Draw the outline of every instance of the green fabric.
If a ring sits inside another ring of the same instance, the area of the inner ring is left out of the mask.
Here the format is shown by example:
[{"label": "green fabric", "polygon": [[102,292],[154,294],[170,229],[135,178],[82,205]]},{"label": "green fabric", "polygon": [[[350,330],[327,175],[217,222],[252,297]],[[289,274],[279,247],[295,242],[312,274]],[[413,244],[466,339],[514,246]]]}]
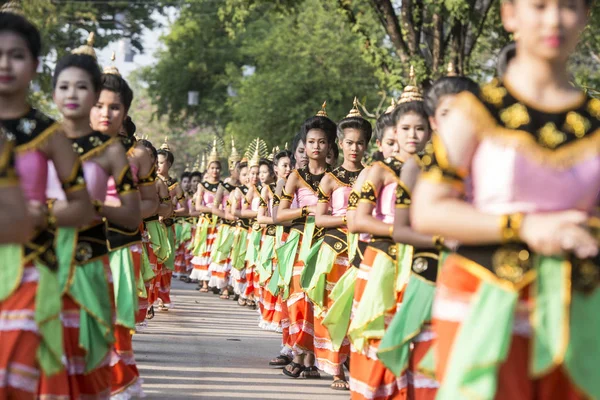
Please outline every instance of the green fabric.
[{"label": "green fabric", "polygon": [[344,339],[347,334],[350,320],[355,289],[356,277],[358,273],[358,268],[351,267],[346,272],[338,281],[332,290],[330,296],[332,303],[330,308],[324,318],[322,323],[328,331],[335,351],[339,351]]},{"label": "green fabric", "polygon": [[164,266],[171,271],[174,271],[175,267],[176,250],[175,243],[175,239],[174,230],[170,227],[166,227],[167,233],[167,238],[169,246],[171,250],[168,257],[167,258],[164,263]]},{"label": "green fabric", "polygon": [[206,218],[200,218],[198,222],[197,228],[194,239],[192,243],[193,247],[192,248],[192,254],[195,256],[201,256],[204,249],[206,245],[206,240],[208,232],[209,222]]},{"label": "green fabric", "polygon": [[359,237],[360,235],[356,233],[352,233],[348,231],[347,235],[348,251],[348,258],[351,263],[356,255],[358,247]]},{"label": "green fabric", "polygon": [[314,216],[308,216],[304,227],[302,239],[300,246],[299,255],[298,260],[306,264],[309,256],[312,254],[312,241],[315,229],[315,220]]},{"label": "green fabric", "polygon": [[69,289],[69,293],[81,308],[80,317],[80,327],[79,344],[86,352],[86,373],[96,368],[108,353],[114,340],[112,328],[112,316],[109,286],[102,260],[96,260],[76,268],[73,281]]},{"label": "green fabric", "polygon": [[570,341],[565,355],[564,366],[573,383],[590,398],[600,399],[600,379],[598,379],[598,360],[600,360],[600,290],[596,289],[591,293],[583,293],[575,291],[572,293],[570,323]]},{"label": "green fabric", "polygon": [[256,264],[259,251],[261,238],[262,234],[262,231],[258,230],[251,229],[249,234],[247,248],[246,252],[245,261],[247,261],[249,266],[253,266]]},{"label": "green fabric", "polygon": [[64,354],[63,339],[63,333],[60,318],[60,313],[62,304],[61,299],[61,292],[57,274],[51,271],[45,266],[36,261],[36,267],[39,274],[39,279],[36,292],[35,305],[35,321],[38,327],[41,338],[40,344],[36,352],[37,359],[43,371],[49,375],[55,374],[63,370],[62,358]]},{"label": "green fabric", "polygon": [[141,266],[140,271],[142,278],[143,282],[147,282],[151,280],[156,276],[154,272],[151,267],[146,246],[142,245]]},{"label": "green fabric", "polygon": [[[300,281],[301,287],[306,291],[311,282],[317,267],[318,254],[320,249],[323,242],[323,238],[321,238],[311,247],[305,257],[304,261],[304,265],[301,272]],[[305,235],[304,238],[308,238]]]},{"label": "green fabric", "polygon": [[22,278],[24,257],[24,249],[22,245],[12,244],[0,245],[0,260],[2,260],[2,266],[0,269],[0,301],[6,300],[16,289],[19,285]]},{"label": "green fabric", "polygon": [[181,243],[180,238],[183,227],[182,223],[178,222],[174,225],[174,226],[176,241],[176,243],[175,243],[178,248]]},{"label": "green fabric", "polygon": [[408,365],[410,352],[410,346],[412,339],[420,333],[424,323],[431,320],[431,314],[435,291],[435,284],[431,282],[427,281],[415,274],[412,274],[403,297],[403,301],[387,329],[379,346],[377,354],[380,361],[391,371],[397,376],[401,375]]},{"label": "green fabric", "polygon": [[369,275],[368,280],[352,321],[349,328],[348,336],[355,347],[361,352],[369,339],[378,339],[382,338],[385,332],[385,314],[396,306],[396,294],[395,285],[396,281],[394,261],[387,255],[377,252]]},{"label": "green fabric", "polygon": [[58,277],[61,293],[66,292],[68,283],[74,273],[75,266],[74,255],[77,244],[78,234],[78,229],[74,227],[61,227],[56,229],[55,244],[55,250],[59,267],[58,268]]},{"label": "green fabric", "polygon": [[273,296],[277,296],[279,293],[279,282],[281,278],[280,275],[280,270],[277,263],[276,265],[275,263],[275,267],[274,269],[270,280],[266,287],[267,289]]},{"label": "green fabric", "polygon": [[233,228],[227,225],[221,225],[219,235],[220,239],[215,249],[214,262],[220,264],[225,262],[231,253],[235,238]]},{"label": "green fabric", "polygon": [[176,245],[178,248],[182,244],[188,241],[192,238],[191,234],[192,230],[192,226],[189,222],[183,221],[175,225]]},{"label": "green fabric", "polygon": [[329,274],[332,269],[338,254],[338,252],[326,244],[322,245],[322,239],[313,248],[319,250],[315,265],[314,271],[310,280],[306,286],[305,291],[315,306],[315,316],[320,316],[320,315],[325,304],[327,294],[326,290],[327,280],[327,274]]},{"label": "green fabric", "polygon": [[430,377],[435,378],[435,364],[436,344],[435,340],[432,345],[421,361],[417,367],[418,371]]},{"label": "green fabric", "polygon": [[126,327],[130,329],[135,329],[135,319],[138,308],[138,301],[136,279],[134,275],[134,264],[130,249],[126,247],[109,253],[109,262],[113,280],[114,296],[116,308],[116,324]]},{"label": "green fabric", "polygon": [[396,292],[400,292],[405,289],[411,277],[414,249],[412,246],[405,244],[400,243],[395,245],[397,249],[396,266],[397,271],[396,276]]},{"label": "green fabric", "polygon": [[456,336],[446,369],[445,379],[437,395],[437,400],[474,399],[494,399],[497,387],[497,377],[500,364],[506,360],[510,346],[514,314],[518,298],[518,292],[490,281],[482,281],[472,301],[472,307],[461,326]]},{"label": "green fabric", "polygon": [[272,275],[273,271],[273,259],[275,243],[275,237],[273,236],[265,235],[259,252],[258,259],[256,265],[256,269],[259,274],[259,280],[260,284],[264,284]]},{"label": "green fabric", "polygon": [[234,269],[241,270],[245,268],[245,258],[247,249],[247,245],[248,231],[242,228],[237,228],[235,234],[235,238],[232,250],[232,265]]},{"label": "green fabric", "polygon": [[[289,235],[286,243],[281,246],[276,250],[280,279],[278,285],[286,291],[289,287],[293,273],[293,267],[299,244],[301,235],[297,230],[292,230]],[[284,293],[284,300],[287,299],[286,293]]]},{"label": "green fabric", "polygon": [[533,376],[539,376],[546,373],[556,365],[556,361],[562,362],[568,341],[568,321],[569,317],[568,306],[570,295],[570,268],[562,259],[536,256],[535,261],[537,276],[531,288],[534,302],[534,310],[531,315],[532,337],[532,359],[530,365],[530,371]]},{"label": "green fabric", "polygon": [[159,263],[164,263],[169,257],[172,251],[173,251],[169,243],[168,236],[166,228],[163,224],[158,221],[151,221],[146,223],[146,229],[148,233],[151,247]]},{"label": "green fabric", "polygon": [[282,244],[284,231],[285,230],[283,225],[278,225],[276,228],[276,232],[275,236],[276,240],[276,248],[280,246]]}]

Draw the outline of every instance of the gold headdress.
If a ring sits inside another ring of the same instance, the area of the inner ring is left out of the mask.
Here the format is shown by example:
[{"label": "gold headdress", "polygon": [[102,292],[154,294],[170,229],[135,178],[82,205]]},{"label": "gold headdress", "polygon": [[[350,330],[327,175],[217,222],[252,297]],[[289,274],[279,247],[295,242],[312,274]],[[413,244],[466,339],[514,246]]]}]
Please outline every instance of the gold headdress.
[{"label": "gold headdress", "polygon": [[111,61],[112,65],[105,67],[103,71],[105,75],[106,74],[115,75],[121,77],[121,75],[119,71],[114,64],[116,59],[116,55],[114,51],[113,50],[111,57]]},{"label": "gold headdress", "polygon": [[266,158],[270,161],[273,162],[276,155],[280,152],[280,148],[277,146],[273,148],[271,154]]},{"label": "gold headdress", "polygon": [[269,152],[267,145],[265,141],[259,138],[252,141],[247,150],[245,155],[248,160],[248,167],[254,167],[259,165],[261,158],[266,158]]},{"label": "gold headdress", "polygon": [[204,173],[205,172],[207,168],[206,161],[206,157],[204,153],[202,155],[202,160],[201,162],[199,171],[202,173]]},{"label": "gold headdress", "polygon": [[213,146],[209,155],[208,159],[207,166],[211,164],[209,163],[216,162],[220,162],[220,157],[217,150],[217,138],[215,137],[213,141]]},{"label": "gold headdress", "polygon": [[22,16],[24,17],[24,12],[20,3],[20,2],[12,0],[4,4],[0,9],[0,13],[9,13]]},{"label": "gold headdress", "polygon": [[385,114],[387,114],[393,112],[397,105],[396,100],[392,97],[391,101],[391,105],[386,109]]},{"label": "gold headdress", "polygon": [[95,59],[97,59],[96,53],[93,46],[94,46],[95,40],[95,36],[94,32],[90,32],[87,39],[86,44],[79,47],[73,50],[72,53],[73,54],[87,55],[92,57]]},{"label": "gold headdress", "polygon": [[454,65],[452,61],[451,60],[448,64],[447,68],[447,72],[446,76],[450,77],[454,77],[458,76],[458,75],[455,70]]},{"label": "gold headdress", "polygon": [[191,172],[195,172],[200,170],[200,156],[198,155],[195,161],[193,167],[193,171]]},{"label": "gold headdress", "polygon": [[284,149],[284,150],[288,150],[288,142],[285,142]]},{"label": "gold headdress", "polygon": [[319,112],[317,112],[316,116],[327,117],[328,117],[326,110],[326,105],[327,105],[326,101],[324,101]]},{"label": "gold headdress", "polygon": [[188,161],[185,166],[184,172],[190,172],[190,164]]},{"label": "gold headdress", "polygon": [[353,102],[353,108],[351,109],[346,117],[346,118],[355,117],[361,117],[362,119],[362,115],[360,112],[358,108],[358,100],[356,96],[355,95]]},{"label": "gold headdress", "polygon": [[169,146],[168,142],[168,138],[166,135],[165,138],[164,142],[160,147],[161,150],[165,150],[171,152],[170,146]]},{"label": "gold headdress", "polygon": [[234,164],[240,161],[241,161],[241,156],[238,152],[235,146],[235,144],[233,136],[231,136],[231,153],[228,159],[228,160],[230,164]]},{"label": "gold headdress", "polygon": [[404,89],[399,99],[398,104],[401,104],[413,101],[418,101],[423,102],[423,96],[421,92],[416,83],[416,79],[414,69],[414,68],[411,64],[409,75],[409,83]]}]

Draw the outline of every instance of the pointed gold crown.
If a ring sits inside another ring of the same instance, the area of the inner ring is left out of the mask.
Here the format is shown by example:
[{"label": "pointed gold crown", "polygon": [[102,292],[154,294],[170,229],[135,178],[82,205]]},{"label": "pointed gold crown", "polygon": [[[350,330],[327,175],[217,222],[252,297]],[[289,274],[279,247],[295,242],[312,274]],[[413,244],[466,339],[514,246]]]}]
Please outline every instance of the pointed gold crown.
[{"label": "pointed gold crown", "polygon": [[276,147],[273,147],[271,154],[266,158],[270,161],[273,162],[276,155],[280,152],[280,149],[277,145]]},{"label": "pointed gold crown", "polygon": [[166,135],[165,138],[164,142],[160,147],[161,150],[165,150],[170,152],[171,150],[168,142],[168,138]]},{"label": "pointed gold crown", "polygon": [[206,162],[206,157],[204,152],[202,155],[202,160],[201,162],[199,171],[202,173],[204,173],[206,171],[207,167]]},{"label": "pointed gold crown", "polygon": [[416,83],[416,78],[413,66],[411,64],[409,75],[409,83],[404,89],[398,101],[398,104],[401,104],[414,101],[418,101],[423,102],[423,96],[421,92]]},{"label": "pointed gold crown", "polygon": [[113,50],[111,57],[111,61],[112,65],[105,67],[103,71],[105,75],[106,74],[111,75],[115,75],[121,77],[121,75],[119,71],[115,65],[114,65],[116,58],[116,54]]},{"label": "pointed gold crown", "polygon": [[288,150],[288,142],[285,142],[284,149],[284,150]]},{"label": "pointed gold crown", "polygon": [[70,53],[74,54],[87,55],[92,57],[97,60],[97,56],[93,46],[94,46],[95,40],[95,36],[94,32],[90,32],[86,41],[86,44],[79,47],[75,49]]},{"label": "pointed gold crown", "polygon": [[235,146],[235,144],[233,136],[231,136],[231,153],[228,159],[230,163],[236,163],[240,161],[241,161],[241,156],[238,152]]},{"label": "pointed gold crown", "polygon": [[317,112],[316,116],[324,117],[328,117],[326,110],[327,103],[328,102],[324,101],[321,107],[321,110]]},{"label": "pointed gold crown", "polygon": [[190,172],[190,164],[188,161],[185,166],[184,172]]},{"label": "pointed gold crown", "polygon": [[194,163],[193,168],[193,172],[199,171],[200,167],[200,156],[198,155]]},{"label": "pointed gold crown", "polygon": [[391,101],[391,105],[386,109],[385,114],[387,114],[393,112],[397,105],[396,100],[392,97]]},{"label": "pointed gold crown", "polygon": [[0,13],[9,13],[17,15],[24,17],[24,12],[20,2],[13,0],[4,4],[0,9]]},{"label": "pointed gold crown", "polygon": [[458,76],[458,75],[455,70],[454,65],[452,61],[450,61],[447,66],[447,72],[446,76],[450,77],[454,77]]},{"label": "pointed gold crown", "polygon": [[217,138],[215,137],[213,141],[213,146],[209,155],[208,159],[207,166],[211,164],[209,163],[216,162],[220,162],[220,157],[217,148]]},{"label": "pointed gold crown", "polygon": [[254,167],[259,165],[261,158],[266,158],[268,155],[268,148],[266,142],[259,138],[255,138],[257,139],[252,141],[247,150],[245,155],[248,160],[248,167]]},{"label": "pointed gold crown", "polygon": [[360,112],[358,108],[358,100],[356,96],[355,95],[353,102],[353,108],[351,109],[346,117],[346,118],[357,117],[361,117],[362,119],[362,115]]}]

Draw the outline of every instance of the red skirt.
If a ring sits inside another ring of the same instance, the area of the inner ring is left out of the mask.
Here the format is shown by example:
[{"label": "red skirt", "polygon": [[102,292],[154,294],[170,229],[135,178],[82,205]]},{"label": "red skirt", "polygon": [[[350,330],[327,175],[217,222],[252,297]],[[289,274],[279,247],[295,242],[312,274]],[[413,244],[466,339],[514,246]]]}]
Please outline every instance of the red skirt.
[{"label": "red skirt", "polygon": [[303,290],[300,279],[304,264],[302,261],[295,261],[293,268],[293,272],[292,281],[290,287],[290,294],[287,300],[287,305],[290,321],[289,333],[291,347],[295,355],[308,354],[314,353],[314,323],[313,306],[308,297]]}]

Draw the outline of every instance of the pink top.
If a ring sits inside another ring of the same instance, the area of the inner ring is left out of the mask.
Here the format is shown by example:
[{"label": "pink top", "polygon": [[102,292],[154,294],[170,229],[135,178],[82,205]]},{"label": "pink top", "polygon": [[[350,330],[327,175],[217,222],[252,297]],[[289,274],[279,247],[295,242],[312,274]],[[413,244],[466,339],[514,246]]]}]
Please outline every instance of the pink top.
[{"label": "pink top", "polygon": [[315,206],[318,202],[318,197],[315,192],[308,188],[303,186],[297,189],[295,198],[297,198],[298,208],[301,208],[307,206]]},{"label": "pink top", "polygon": [[252,199],[252,201],[250,207],[251,210],[254,211],[258,211],[260,206],[260,197],[256,196]]},{"label": "pink top", "polygon": [[[120,201],[116,188],[115,182],[113,177],[112,176],[109,178],[108,185],[106,195],[106,199],[112,199],[118,201]],[[130,163],[130,165],[132,172],[134,182],[137,183],[138,181],[138,171],[139,173],[138,167],[134,163]]]},{"label": "pink top", "polygon": [[[92,200],[104,201],[106,194],[108,184],[109,174],[98,164],[92,161],[84,161],[82,166],[86,183],[86,188]],[[65,200],[66,198],[56,171],[52,163],[48,161],[48,183],[46,193],[48,198],[53,198],[59,200]]]},{"label": "pink top", "polygon": [[520,212],[525,213],[555,211],[574,209],[589,211],[594,208],[600,188],[600,156],[584,159],[569,168],[559,170],[542,165],[521,153],[513,146],[506,145],[485,137],[479,144],[472,161],[472,173],[473,203],[477,209],[487,213],[500,215]]},{"label": "pink top", "polygon": [[45,153],[38,150],[31,150],[16,153],[15,162],[15,168],[19,176],[20,184],[26,199],[42,202],[46,202],[46,192],[48,168],[48,159]]},{"label": "pink top", "polygon": [[215,195],[216,194],[212,192],[207,190],[204,190],[202,200],[203,198],[203,205],[207,207],[212,207],[214,203]]},{"label": "pink top", "polygon": [[349,196],[352,191],[352,187],[348,186],[340,186],[331,193],[330,201],[332,210],[332,216],[342,216],[346,215],[347,211],[348,203]]},{"label": "pink top", "polygon": [[383,187],[380,192],[378,198],[376,206],[374,212],[374,217],[388,224],[392,224],[394,220],[395,213],[395,209],[396,191],[397,184],[398,183],[394,182]]}]

